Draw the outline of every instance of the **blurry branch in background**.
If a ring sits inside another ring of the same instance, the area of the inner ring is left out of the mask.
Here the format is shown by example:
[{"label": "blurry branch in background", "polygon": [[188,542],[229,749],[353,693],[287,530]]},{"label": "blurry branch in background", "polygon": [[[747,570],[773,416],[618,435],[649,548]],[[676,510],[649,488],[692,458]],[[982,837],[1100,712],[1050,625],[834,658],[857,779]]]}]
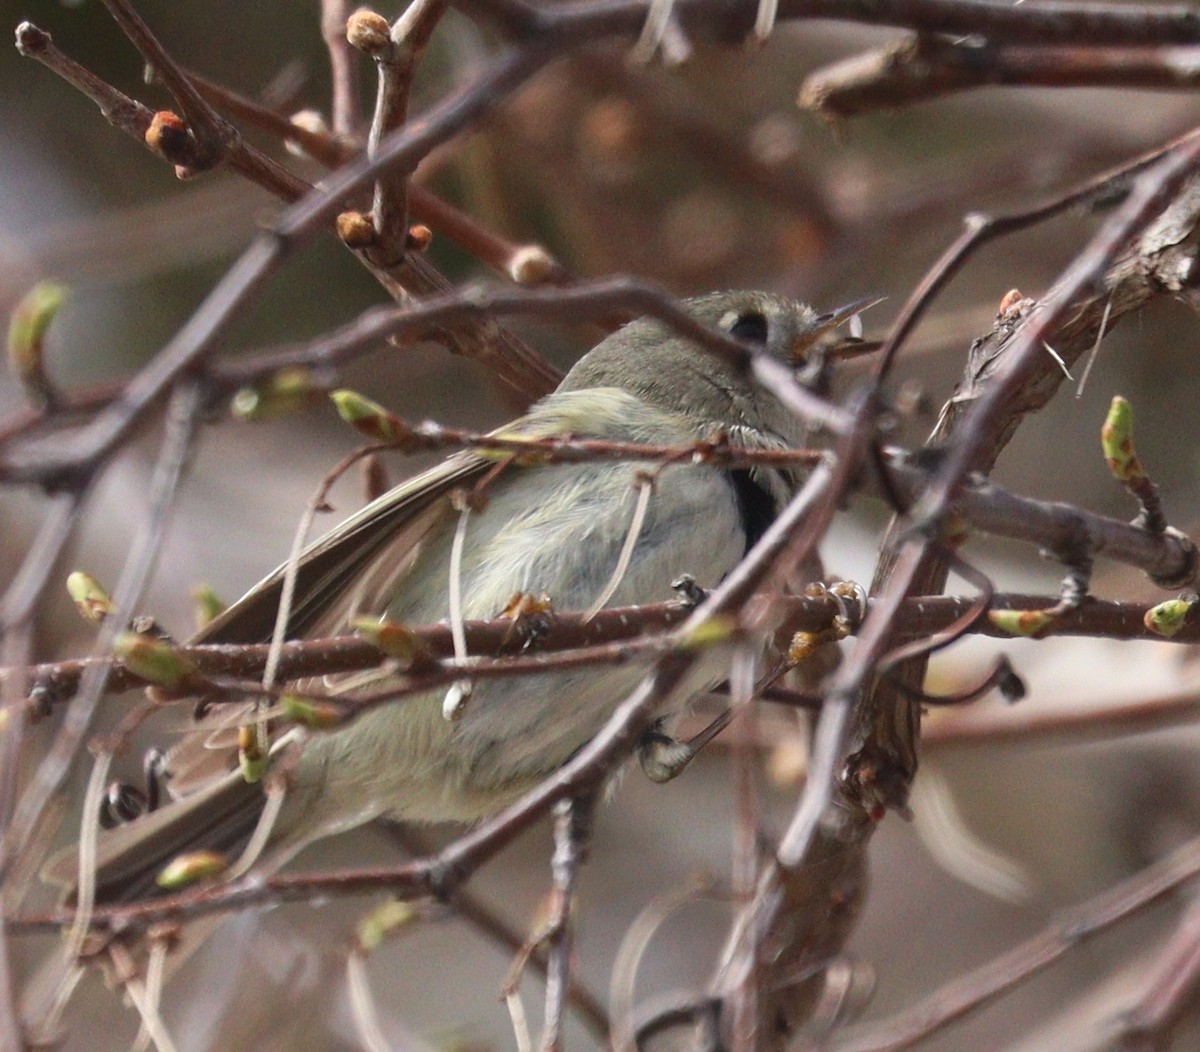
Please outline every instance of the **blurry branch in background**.
[{"label": "blurry branch in background", "polygon": [[[894,1052],[911,1046],[1016,987],[1078,946],[1150,906],[1200,875],[1200,841],[1193,840],[1168,856],[1103,893],[1059,915],[1042,933],[1015,946],[1012,950],[940,988],[922,1002],[892,1017],[822,1041],[800,1043],[797,1047],[810,1052]],[[1179,970],[1159,973],[1177,985],[1156,987],[1156,993],[1168,989],[1172,994],[1151,1006],[1149,999],[1120,1018],[1121,1037],[1133,1047],[1164,1047],[1195,982],[1195,909],[1179,934],[1179,943],[1189,943],[1192,952],[1182,969],[1177,955],[1171,962]],[[1156,1038],[1159,1044],[1135,1044]],[[1141,1017],[1134,1013],[1150,1008]]]},{"label": "blurry branch in background", "polygon": [[[57,803],[106,686],[125,690],[155,678],[112,654],[117,635],[136,611],[199,426],[227,394],[302,370],[297,405],[331,383],[338,367],[384,340],[438,339],[531,399],[553,388],[559,374],[496,320],[514,312],[558,321],[649,315],[749,373],[831,440],[831,451],[752,455],[720,441],[675,449],[507,439],[387,418],[404,451],[468,448],[548,463],[616,458],[743,467],[804,463],[807,482],[738,569],[708,595],[654,607],[547,616],[534,639],[508,619],[462,625],[475,659],[458,662],[448,626],[397,626],[408,668],[377,698],[280,697],[280,715],[317,729],[462,675],[528,675],[540,669],[647,658],[650,670],[597,737],[515,805],[422,859],[390,867],[240,878],[131,904],[96,906],[90,924],[130,937],[156,924],[276,903],[385,891],[399,899],[462,901],[461,884],[541,817],[557,814],[543,1049],[560,1048],[564,1007],[572,1000],[571,912],[592,798],[630,756],[707,645],[731,642],[742,649],[779,627],[804,635],[799,650],[851,631],[858,637],[842,667],[810,693],[742,672],[730,689],[736,703],[749,693],[816,711],[815,743],[805,788],[786,831],[761,860],[741,850],[742,901],[713,987],[640,1032],[702,1018],[714,1043],[740,1049],[781,1047],[791,1039],[843,1049],[904,1048],[1065,953],[1080,935],[1117,921],[1195,874],[1194,846],[1119,886],[1055,928],[935,996],[916,1026],[908,1014],[862,1036],[812,1033],[841,1019],[828,1003],[834,969],[863,904],[866,845],[887,809],[903,812],[917,767],[926,652],[896,648],[924,638],[926,651],[970,633],[1200,639],[1191,596],[1171,608],[1087,598],[1091,561],[1100,554],[1137,566],[1163,587],[1184,588],[1195,580],[1195,546],[1150,514],[1135,525],[1009,494],[984,478],[1024,417],[1050,400],[1071,365],[1100,342],[1110,326],[1159,295],[1189,295],[1196,266],[1200,133],[1193,132],[1050,201],[997,218],[975,215],[907,302],[884,348],[875,386],[841,405],[800,384],[781,364],[696,321],[656,284],[623,278],[576,282],[539,244],[518,245],[410,181],[418,163],[492,114],[547,65],[601,41],[638,39],[648,16],[643,0],[535,6],[520,0],[472,0],[459,6],[507,41],[469,80],[410,121],[410,95],[418,63],[448,4],[418,0],[394,21],[329,0],[321,11],[334,82],[331,128],[286,118],[186,72],[124,0],[105,3],[180,110],[153,112],[70,59],[30,22],[18,27],[18,46],[93,99],[109,120],[189,177],[224,165],[287,203],[159,356],[122,388],[75,395],[57,390],[35,411],[0,429],[0,481],[36,484],[60,494],[0,607],[5,662],[0,874],[22,873],[62,809]],[[977,83],[1124,83],[1176,87],[1195,79],[1184,67],[1200,41],[1200,21],[1187,5],[1002,5],[969,0],[781,0],[776,11],[709,0],[656,5],[664,42],[737,42],[772,19],[831,19],[916,30],[913,41],[809,78],[801,101],[831,115],[898,106]],[[972,350],[963,381],[924,457],[883,449],[888,370],[936,296],[984,243],[1079,206],[1118,206],[1041,302],[1013,294]],[[29,667],[33,615],[94,483],[166,397],[171,404],[148,508],[90,660]],[[318,339],[228,362],[216,354],[233,322],[298,250],[333,230],[396,300]],[[833,589],[785,598],[786,581],[814,553],[846,499],[863,489],[883,497],[898,513],[883,547],[870,602],[858,609]],[[706,152],[705,165],[807,209],[825,234],[835,223],[820,189],[738,156],[738,141],[712,132],[673,97],[640,90],[610,59],[584,54],[582,76],[602,85],[629,84],[637,103]],[[1068,571],[1060,596],[994,596],[987,580],[976,598],[939,597],[957,557],[963,524],[1048,548]],[[156,653],[186,670],[153,700],[199,697],[204,706],[258,693],[266,647],[178,647],[158,641]],[[1169,950],[1174,973],[1157,972],[1126,1026],[1131,1037],[1166,1040],[1196,982],[1194,913]],[[284,646],[280,676],[296,679],[401,660],[378,639],[313,640]],[[413,216],[455,241],[524,289],[455,290],[421,253],[430,237]],[[318,188],[245,142],[231,120],[271,132],[332,169]],[[19,800],[16,771],[31,759],[25,728],[52,704],[70,699],[62,729]],[[19,1047],[6,941],[0,937],[0,1038]],[[379,91],[368,134],[357,105],[357,52],[376,61]],[[359,943],[349,957],[367,1043],[380,1043]],[[4,916],[0,936],[70,925],[73,910]],[[1184,718],[1195,701],[1175,698],[1123,714],[1130,724]],[[759,837],[749,803],[741,811],[743,849]],[[1074,729],[1115,725],[1091,711]],[[574,994],[597,1027],[602,1013]]]},{"label": "blurry branch in background", "polygon": [[359,102],[357,56],[347,37],[347,23],[353,8],[346,0],[321,0],[321,32],[329,53],[332,90],[330,106],[330,125],[334,136],[349,138],[361,134],[361,115]]},{"label": "blurry branch in background", "polygon": [[991,86],[1101,87],[1186,91],[1200,86],[1200,45],[1173,47],[996,46],[983,38],[957,40],[926,33],[909,38],[878,51],[862,54],[810,74],[801,85],[797,104],[831,120],[899,108],[956,92]]}]

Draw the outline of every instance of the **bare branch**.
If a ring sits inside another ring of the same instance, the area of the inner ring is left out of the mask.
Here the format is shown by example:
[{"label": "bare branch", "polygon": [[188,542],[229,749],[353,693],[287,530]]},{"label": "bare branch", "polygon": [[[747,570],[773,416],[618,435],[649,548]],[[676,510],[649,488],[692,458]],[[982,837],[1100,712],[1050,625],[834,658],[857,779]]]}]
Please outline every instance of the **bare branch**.
[{"label": "bare branch", "polygon": [[800,88],[797,104],[829,119],[851,117],[881,110],[896,109],[955,92],[995,86],[1122,87],[1149,90],[1191,90],[1200,84],[1200,50],[1195,47],[1164,47],[997,46],[982,38],[956,39],[928,34],[911,37],[877,51],[861,54],[810,74]]},{"label": "bare branch", "polygon": [[938,1031],[1004,993],[1061,958],[1075,946],[1148,907],[1200,873],[1200,843],[1193,840],[1167,857],[1064,914],[1039,934],[944,987],[913,1008],[879,1024],[847,1032],[843,1037],[824,1044],[802,1044],[807,1049],[825,1048],[831,1052],[897,1052]]}]

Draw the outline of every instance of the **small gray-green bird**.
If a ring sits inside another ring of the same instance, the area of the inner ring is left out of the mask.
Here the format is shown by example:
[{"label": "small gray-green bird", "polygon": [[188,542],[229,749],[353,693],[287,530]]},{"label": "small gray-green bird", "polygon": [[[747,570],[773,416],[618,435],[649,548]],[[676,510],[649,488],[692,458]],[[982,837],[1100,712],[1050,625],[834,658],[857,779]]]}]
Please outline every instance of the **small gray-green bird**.
[{"label": "small gray-green bird", "polygon": [[[465,451],[390,490],[303,553],[288,628],[290,639],[345,633],[350,617],[383,616],[410,624],[429,624],[449,617],[456,533],[460,533],[457,584],[463,619],[496,617],[515,593],[549,596],[557,612],[648,603],[672,597],[671,582],[688,573],[702,586],[714,586],[742,559],[795,489],[796,479],[781,469],[729,470],[709,466],[673,463],[656,472],[648,499],[639,499],[645,465],[618,462],[509,466],[488,483],[486,507],[463,518],[449,498],[495,467],[496,461]],[[169,787],[181,798],[101,836],[97,864],[97,901],[126,900],[154,892],[156,875],[178,853],[209,848],[235,860],[259,828],[255,866],[272,870],[316,839],[383,817],[416,822],[472,822],[499,810],[563,763],[598,731],[643,672],[636,665],[477,681],[456,718],[445,689],[370,709],[346,726],[326,733],[307,733],[273,823],[260,823],[266,797],[260,785],[247,783],[236,768],[237,752],[200,729],[168,755]],[[569,436],[678,446],[724,434],[732,445],[780,449],[800,444],[802,423],[751,378],[651,320],[641,319],[603,340],[577,363],[557,389],[500,433],[524,436]],[[780,361],[800,365],[816,341],[863,304],[826,314],[769,294],[748,291],[715,293],[686,302],[695,317],[763,349]],[[272,634],[284,568],[261,582],[199,635],[197,642],[262,642]],[[323,688],[351,693],[385,688],[387,669],[325,681]],[[73,878],[71,862],[60,861],[48,877]],[[631,535],[637,539],[617,572]]]}]

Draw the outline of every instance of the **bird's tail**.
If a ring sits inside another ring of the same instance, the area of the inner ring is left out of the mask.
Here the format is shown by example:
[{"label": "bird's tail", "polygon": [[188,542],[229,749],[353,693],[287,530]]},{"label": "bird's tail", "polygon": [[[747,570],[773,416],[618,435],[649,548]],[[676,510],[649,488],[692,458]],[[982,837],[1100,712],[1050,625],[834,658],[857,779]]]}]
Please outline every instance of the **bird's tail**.
[{"label": "bird's tail", "polygon": [[[169,803],[148,814],[101,833],[98,839],[95,866],[95,900],[97,904],[126,903],[166,893],[156,882],[165,865],[182,853],[201,851],[215,852],[234,861],[252,836],[267,800],[260,784],[247,783],[239,771],[234,771],[181,799]],[[66,903],[74,902],[80,874],[78,849],[71,847],[53,856],[40,873],[44,881],[63,889]]]},{"label": "bird's tail", "polygon": [[[237,770],[190,794],[111,830],[102,831],[97,841],[94,871],[96,906],[142,901],[169,893],[157,880],[166,866],[180,854],[212,850],[233,864],[243,852],[259,824],[267,799],[260,785],[247,783]],[[57,1017],[80,973],[78,962],[65,950],[55,952],[32,979],[24,992],[21,1014],[31,1039],[45,1039],[57,1028]],[[80,854],[73,846],[54,855],[42,869],[42,880],[62,889],[62,902],[69,906],[77,902],[80,876]],[[188,927],[184,937],[171,949],[170,964],[172,971],[201,943],[213,925],[201,921]],[[103,959],[109,957],[102,940],[92,940],[88,957]],[[126,942],[127,959],[137,959],[140,951]]]}]

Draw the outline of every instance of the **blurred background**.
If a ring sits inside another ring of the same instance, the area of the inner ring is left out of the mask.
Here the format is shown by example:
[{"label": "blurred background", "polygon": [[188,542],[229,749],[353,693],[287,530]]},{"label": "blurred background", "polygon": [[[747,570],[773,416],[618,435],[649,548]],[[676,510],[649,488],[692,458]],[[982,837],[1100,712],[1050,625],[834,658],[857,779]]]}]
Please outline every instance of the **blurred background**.
[{"label": "blurred background", "polygon": [[[828,62],[895,39],[899,33],[806,22],[781,26],[763,50],[699,47],[682,69],[631,65],[622,46],[597,47],[546,69],[481,127],[439,150],[417,174],[421,182],[515,242],[541,242],[577,276],[636,273],[684,294],[737,286],[772,288],[827,308],[871,294],[888,298],[865,316],[867,334],[880,333],[969,211],[1021,208],[1189,129],[1198,113],[1193,96],[1124,91],[991,89],[833,125],[795,106],[802,77]],[[1118,740],[929,749],[915,799],[916,823],[889,817],[872,845],[872,892],[850,951],[878,977],[869,1017],[885,1015],[1042,928],[1056,912],[1130,874],[1200,827],[1195,731],[1189,727]],[[6,312],[37,279],[65,281],[73,296],[52,330],[49,370],[65,390],[128,377],[176,331],[278,204],[226,171],[181,184],[158,159],[108,126],[89,102],[33,61],[0,54],[0,303]],[[1070,383],[1048,411],[1026,423],[1002,459],[996,477],[1019,491],[1126,517],[1135,509],[1104,469],[1096,436],[1112,394],[1125,394],[1139,410],[1138,445],[1175,525],[1188,530],[1200,517],[1200,450],[1190,425],[1200,371],[1200,331],[1189,308],[1163,300],[1110,333],[1082,395]],[[357,443],[322,404],[305,415],[258,423],[224,421],[204,434],[145,608],[180,637],[191,632],[191,587],[202,580],[230,600],[284,558],[296,520],[325,471]],[[167,993],[165,1020],[182,1049],[357,1048],[340,973],[342,946],[368,902],[355,899],[232,919]],[[646,904],[696,878],[727,872],[733,808],[728,754],[716,747],[665,788],[631,773],[601,815],[579,905],[578,971],[603,996],[622,937]],[[329,80],[316,3],[140,0],[138,8],[186,67],[283,110],[328,109]],[[512,1032],[499,992],[511,959],[462,923],[442,920],[386,944],[369,964],[388,1039],[414,1047],[512,1048]],[[928,1049],[1090,1047],[1137,990],[1136,976],[1176,918],[1177,902],[1123,924],[984,1012],[927,1042]],[[922,396],[902,438],[919,443],[1010,287],[1038,297],[1096,229],[1097,216],[1073,213],[986,249],[951,286],[901,359],[898,378]],[[1088,706],[1185,688],[1196,676],[1183,647],[1058,640],[1004,645],[1031,688],[1025,707]],[[288,265],[237,327],[227,354],[310,338],[385,300],[376,282],[329,236]],[[339,378],[409,418],[488,428],[511,414],[505,395],[479,368],[436,347],[380,348]],[[75,59],[150,106],[169,105],[165,92],[142,82],[140,60],[98,3],[4,2],[8,25],[33,20]],[[113,583],[143,499],[158,434],[148,432],[104,475],[68,563]],[[639,1002],[704,983],[723,939],[728,906],[703,899],[670,916],[650,944],[636,982]],[[470,885],[522,931],[530,930],[548,884],[549,835],[543,828],[509,850]],[[414,113],[485,67],[497,42],[456,11],[440,24],[418,78]],[[67,1049],[127,1048],[137,1030],[136,1015],[90,980],[68,1015]],[[849,508],[824,554],[830,573],[869,583],[884,512],[867,504]],[[1056,590],[1059,571],[1024,547],[977,541],[966,550],[1006,590]],[[798,792],[800,727],[783,725],[764,759],[770,821],[783,822]],[[44,510],[37,492],[7,491],[0,503],[0,578],[10,578]],[[49,595],[37,628],[39,659],[86,652],[92,634],[57,590]],[[370,830],[310,850],[296,865],[386,862],[399,850],[386,831]],[[598,338],[598,327],[513,326],[564,368]],[[934,664],[933,690],[975,679],[999,646],[988,640],[958,646]],[[436,234],[429,258],[454,281],[499,280]],[[1100,566],[1097,594],[1145,599],[1148,584]],[[259,136],[257,142],[313,182],[321,170]],[[23,970],[53,943],[24,936],[12,941]],[[352,478],[334,493],[339,515],[361,503]],[[20,391],[0,378],[0,414],[20,411]],[[530,1018],[539,1018],[539,983],[525,980]],[[948,834],[933,819],[951,805],[959,813]],[[35,744],[51,741],[50,720],[34,729]],[[126,708],[117,697],[104,713],[111,724]],[[393,459],[393,479],[421,465]],[[147,743],[172,733],[167,723],[147,731]],[[593,1041],[572,1024],[571,1048]],[[979,843],[956,853],[968,829]],[[374,96],[364,68],[363,106]]]}]

